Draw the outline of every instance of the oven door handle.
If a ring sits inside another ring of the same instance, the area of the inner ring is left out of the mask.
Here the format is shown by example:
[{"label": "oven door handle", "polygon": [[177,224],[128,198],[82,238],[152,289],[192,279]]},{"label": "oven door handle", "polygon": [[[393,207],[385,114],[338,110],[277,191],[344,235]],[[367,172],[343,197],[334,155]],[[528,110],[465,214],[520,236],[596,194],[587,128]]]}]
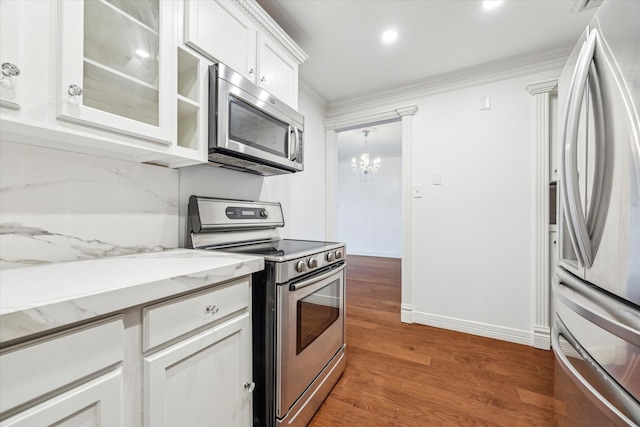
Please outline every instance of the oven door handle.
[{"label": "oven door handle", "polygon": [[329,268],[327,272],[319,275],[315,275],[307,279],[297,283],[291,283],[289,286],[290,291],[296,291],[298,290],[314,284],[331,276],[343,270],[346,266],[346,264],[337,264]]}]

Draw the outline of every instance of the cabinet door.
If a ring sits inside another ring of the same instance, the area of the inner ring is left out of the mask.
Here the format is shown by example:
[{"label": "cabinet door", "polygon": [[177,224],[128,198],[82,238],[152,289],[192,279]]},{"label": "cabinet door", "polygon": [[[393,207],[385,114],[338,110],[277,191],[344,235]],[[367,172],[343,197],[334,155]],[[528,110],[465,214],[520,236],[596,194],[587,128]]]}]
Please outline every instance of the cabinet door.
[{"label": "cabinet door", "polygon": [[172,135],[172,104],[175,91],[172,73],[174,58],[172,43],[172,2],[153,0],[126,1],[118,0],[82,0],[60,2],[59,29],[61,36],[58,85],[57,91],[58,118],[161,142],[170,142]]},{"label": "cabinet door", "polygon": [[185,24],[185,43],[198,51],[212,60],[222,62],[255,83],[256,79],[256,67],[255,58],[257,29],[246,16],[236,9],[232,2],[211,0],[186,1]]},{"label": "cabinet door", "polygon": [[22,1],[14,0],[2,0],[0,3],[0,61],[2,68],[0,78],[0,106],[6,107],[18,110],[22,107],[20,105],[21,97],[21,85],[22,49],[23,13],[23,6]]},{"label": "cabinet door", "polygon": [[298,98],[298,65],[286,52],[266,35],[260,33],[259,38],[258,53],[259,85],[270,93],[297,110]]},{"label": "cabinet door", "polygon": [[250,319],[249,314],[245,313],[217,326],[207,330],[144,359],[144,425],[149,427],[178,426],[250,426],[252,415],[251,342]]},{"label": "cabinet door", "polygon": [[0,426],[5,427],[55,426],[62,427],[84,427],[117,426],[123,425],[122,369],[120,368],[115,371],[100,377],[29,409],[3,421]]}]

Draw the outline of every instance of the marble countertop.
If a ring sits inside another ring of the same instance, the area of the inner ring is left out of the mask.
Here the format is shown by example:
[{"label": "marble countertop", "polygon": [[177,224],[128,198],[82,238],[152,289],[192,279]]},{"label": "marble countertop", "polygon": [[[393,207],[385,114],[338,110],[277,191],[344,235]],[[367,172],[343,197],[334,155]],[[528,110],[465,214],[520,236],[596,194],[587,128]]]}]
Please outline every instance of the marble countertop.
[{"label": "marble countertop", "polygon": [[264,269],[264,259],[257,256],[210,251],[183,249],[176,249],[167,251],[60,263],[0,271],[0,344],[34,334],[171,296],[253,273]]}]

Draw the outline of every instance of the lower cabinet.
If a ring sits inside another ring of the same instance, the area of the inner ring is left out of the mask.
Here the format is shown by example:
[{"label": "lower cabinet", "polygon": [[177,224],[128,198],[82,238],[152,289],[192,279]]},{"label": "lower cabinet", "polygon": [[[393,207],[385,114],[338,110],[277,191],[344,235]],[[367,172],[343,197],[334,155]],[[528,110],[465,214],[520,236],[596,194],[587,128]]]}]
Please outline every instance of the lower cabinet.
[{"label": "lower cabinet", "polygon": [[252,417],[251,392],[253,388],[251,369],[250,347],[251,343],[249,313],[245,313],[182,341],[145,358],[143,363],[144,391],[144,402],[143,406],[144,425],[149,427],[174,426],[250,426]]},{"label": "lower cabinet", "polygon": [[122,369],[120,368],[115,371],[102,376],[22,412],[0,423],[4,427],[57,426],[61,427],[81,427],[118,426],[122,425],[123,402],[122,389]]},{"label": "lower cabinet", "polygon": [[156,302],[152,305],[131,307],[113,316],[0,350],[0,427],[54,426],[61,427],[140,427],[194,427],[201,426],[250,427],[252,423],[252,357],[250,303],[251,276],[240,278],[205,288],[185,295]]}]

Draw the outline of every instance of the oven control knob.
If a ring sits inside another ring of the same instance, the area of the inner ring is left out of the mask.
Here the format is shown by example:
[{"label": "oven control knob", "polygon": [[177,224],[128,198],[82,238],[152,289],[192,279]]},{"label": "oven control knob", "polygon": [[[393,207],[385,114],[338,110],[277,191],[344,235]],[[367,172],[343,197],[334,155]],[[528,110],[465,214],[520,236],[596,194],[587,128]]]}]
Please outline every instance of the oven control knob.
[{"label": "oven control knob", "polygon": [[307,263],[308,267],[311,269],[318,267],[318,263],[317,259],[313,258],[310,258]]},{"label": "oven control knob", "polygon": [[332,262],[335,261],[336,257],[336,255],[334,251],[333,251],[326,253],[326,258],[328,262]]},{"label": "oven control knob", "polygon": [[307,270],[307,265],[305,261],[303,259],[296,264],[296,271],[300,273],[306,272]]},{"label": "oven control knob", "polygon": [[336,259],[343,259],[344,255],[343,251],[339,249],[340,250],[336,250],[335,255]]},{"label": "oven control knob", "polygon": [[261,209],[259,215],[260,213],[260,217],[265,218],[269,217],[268,216],[268,210],[266,209]]}]

